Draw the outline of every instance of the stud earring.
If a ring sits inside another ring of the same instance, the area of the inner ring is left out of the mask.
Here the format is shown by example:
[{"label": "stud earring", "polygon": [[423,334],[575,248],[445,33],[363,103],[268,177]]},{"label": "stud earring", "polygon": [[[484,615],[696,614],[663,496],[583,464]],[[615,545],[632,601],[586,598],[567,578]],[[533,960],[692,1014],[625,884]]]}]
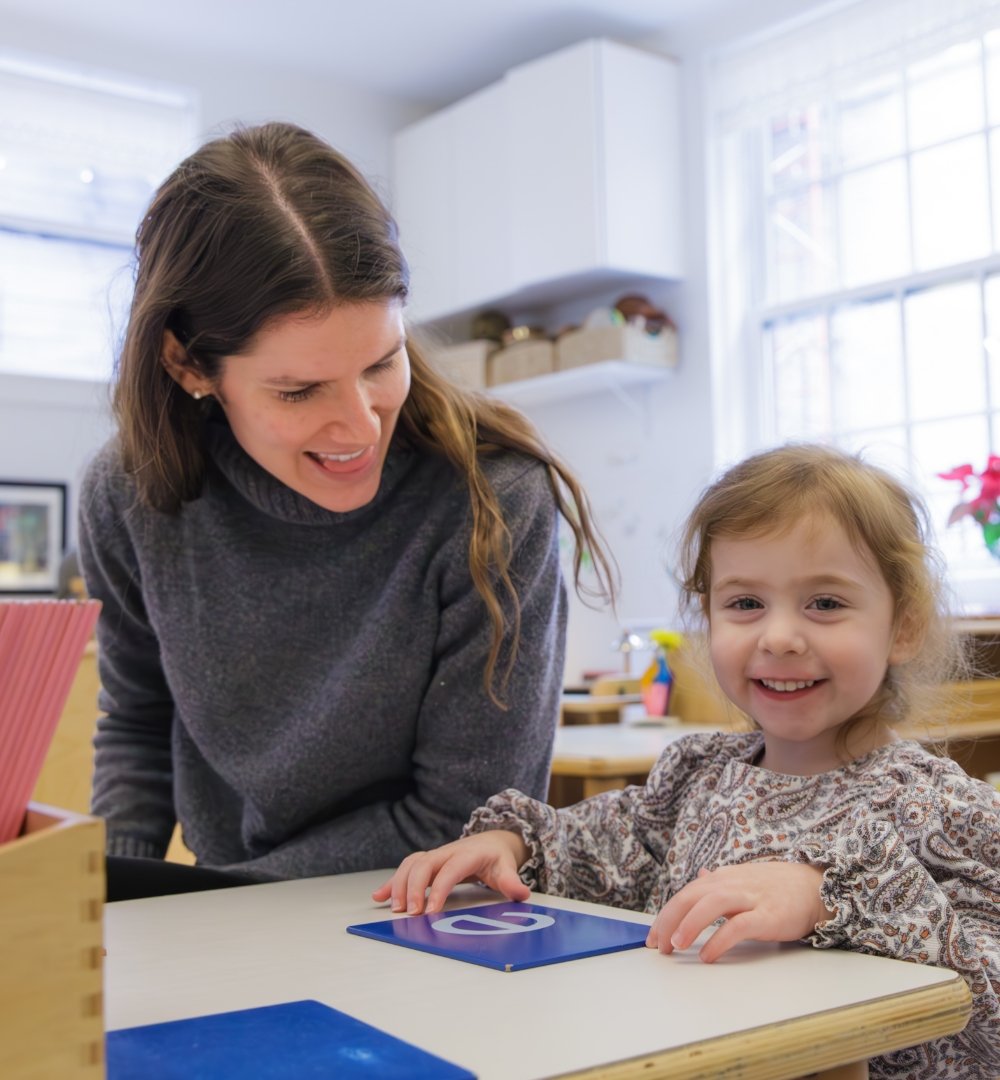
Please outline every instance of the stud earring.
[{"label": "stud earring", "polygon": [[201,390],[197,390],[192,391],[192,396],[196,401],[200,401],[205,395]]}]

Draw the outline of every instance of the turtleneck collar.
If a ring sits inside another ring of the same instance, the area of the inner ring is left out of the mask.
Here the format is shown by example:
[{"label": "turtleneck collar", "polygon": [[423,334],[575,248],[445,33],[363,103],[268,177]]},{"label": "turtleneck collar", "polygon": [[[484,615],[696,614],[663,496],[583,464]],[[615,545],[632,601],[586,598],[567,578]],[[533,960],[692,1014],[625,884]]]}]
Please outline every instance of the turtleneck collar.
[{"label": "turtleneck collar", "polygon": [[383,468],[378,490],[374,498],[362,507],[346,512],[328,511],[290,488],[264,469],[245,452],[236,439],[224,417],[216,415],[209,418],[205,425],[205,447],[207,456],[238,494],[263,514],[291,524],[328,526],[356,521],[377,510],[413,464],[415,451],[398,429],[394,433]]}]

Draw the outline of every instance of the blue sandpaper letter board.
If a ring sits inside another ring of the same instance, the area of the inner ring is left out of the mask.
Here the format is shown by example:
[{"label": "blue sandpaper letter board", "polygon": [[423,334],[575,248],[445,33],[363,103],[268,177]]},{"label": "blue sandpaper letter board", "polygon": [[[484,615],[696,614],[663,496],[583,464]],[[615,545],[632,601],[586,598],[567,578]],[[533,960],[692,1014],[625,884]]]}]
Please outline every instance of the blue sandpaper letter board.
[{"label": "blue sandpaper letter board", "polygon": [[513,971],[643,946],[650,928],[645,924],[528,903],[504,902],[419,916],[407,916],[348,926],[347,932],[506,971]]},{"label": "blue sandpaper letter board", "polygon": [[475,1080],[475,1074],[317,1001],[306,1000],[111,1031],[106,1036],[107,1080],[306,1080]]}]

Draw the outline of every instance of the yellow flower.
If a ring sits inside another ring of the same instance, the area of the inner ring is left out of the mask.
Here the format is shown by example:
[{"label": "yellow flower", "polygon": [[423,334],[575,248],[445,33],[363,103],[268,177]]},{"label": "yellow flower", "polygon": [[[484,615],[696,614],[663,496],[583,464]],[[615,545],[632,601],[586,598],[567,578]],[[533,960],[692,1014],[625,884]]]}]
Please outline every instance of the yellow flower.
[{"label": "yellow flower", "polygon": [[658,646],[667,651],[681,647],[684,641],[683,635],[678,631],[662,629],[653,629],[649,635],[650,639]]}]

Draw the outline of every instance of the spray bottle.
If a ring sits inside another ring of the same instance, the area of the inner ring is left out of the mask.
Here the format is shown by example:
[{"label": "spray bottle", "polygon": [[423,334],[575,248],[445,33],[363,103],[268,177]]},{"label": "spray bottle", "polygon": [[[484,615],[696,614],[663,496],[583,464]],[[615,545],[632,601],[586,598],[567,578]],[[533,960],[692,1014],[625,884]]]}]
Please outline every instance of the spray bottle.
[{"label": "spray bottle", "polygon": [[677,631],[658,629],[650,632],[650,639],[657,647],[652,661],[640,679],[640,689],[644,707],[648,716],[668,716],[673,679],[669,664],[669,654],[683,644],[683,635]]}]

